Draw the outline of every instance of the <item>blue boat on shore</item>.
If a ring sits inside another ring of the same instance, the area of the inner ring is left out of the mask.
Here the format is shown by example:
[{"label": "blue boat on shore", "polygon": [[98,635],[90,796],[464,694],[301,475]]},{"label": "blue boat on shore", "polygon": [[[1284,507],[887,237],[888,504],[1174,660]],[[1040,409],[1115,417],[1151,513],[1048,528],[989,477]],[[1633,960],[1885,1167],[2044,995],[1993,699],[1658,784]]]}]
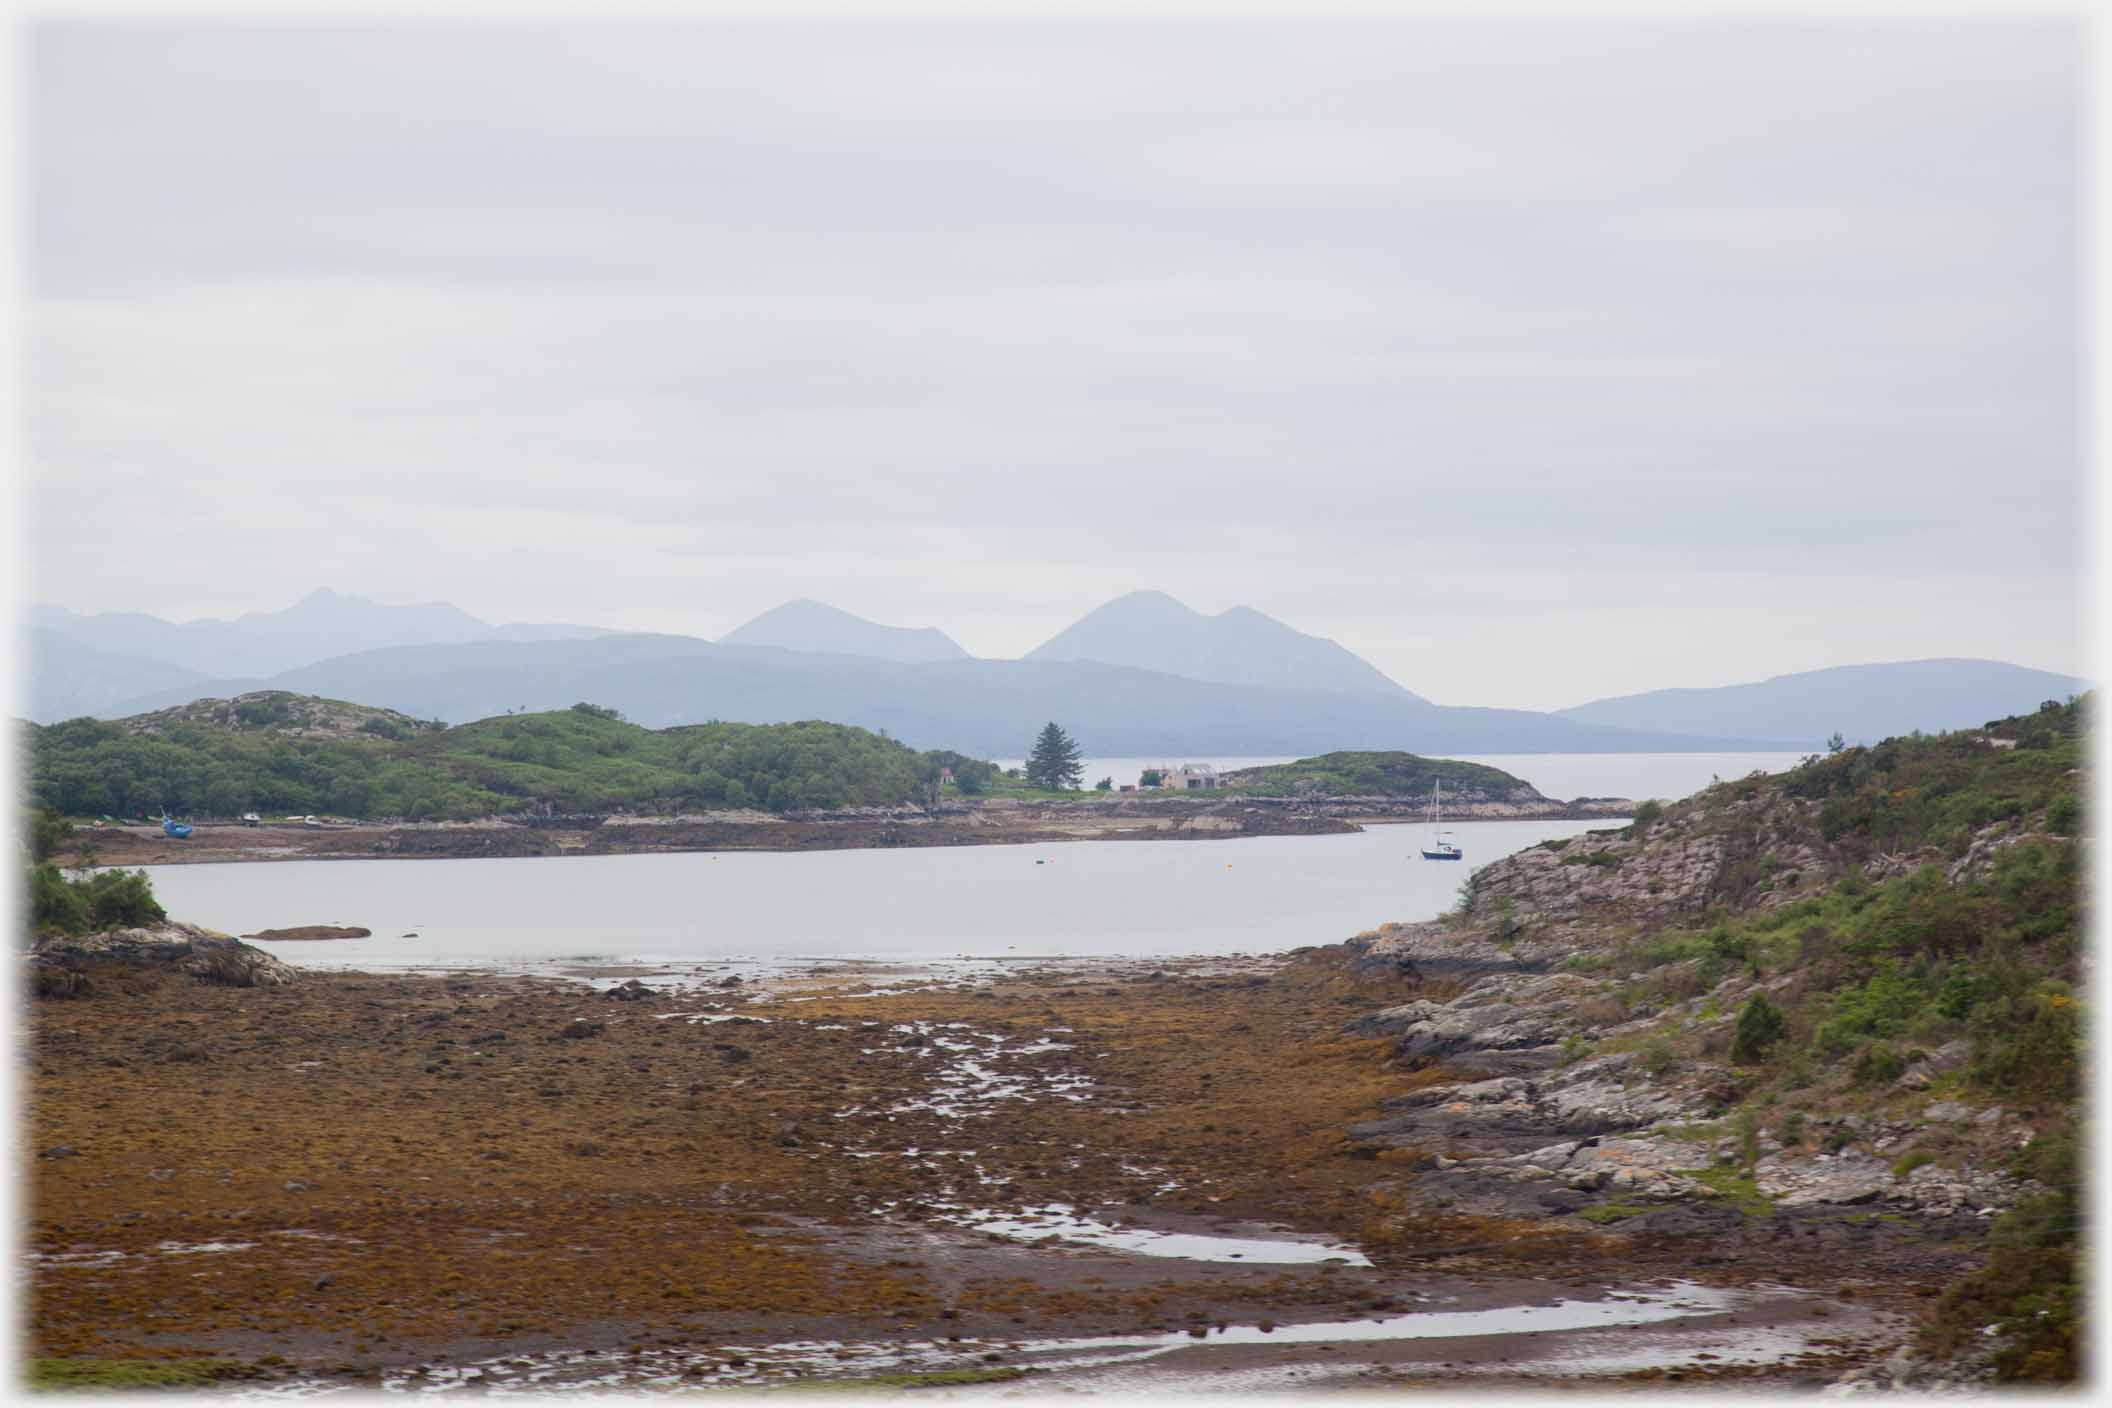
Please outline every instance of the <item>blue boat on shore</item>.
[{"label": "blue boat on shore", "polygon": [[174,839],[184,839],[189,837],[194,829],[191,825],[177,822],[168,815],[165,809],[160,821],[165,835]]}]

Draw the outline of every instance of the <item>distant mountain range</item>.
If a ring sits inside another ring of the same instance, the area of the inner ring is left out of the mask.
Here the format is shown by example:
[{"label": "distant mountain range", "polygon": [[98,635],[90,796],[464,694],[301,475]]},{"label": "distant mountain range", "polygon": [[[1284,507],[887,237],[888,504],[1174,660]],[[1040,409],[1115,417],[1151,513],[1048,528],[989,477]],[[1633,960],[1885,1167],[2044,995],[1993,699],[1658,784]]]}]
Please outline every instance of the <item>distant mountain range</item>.
[{"label": "distant mountain range", "polygon": [[1725,733],[1765,733],[1768,737],[1796,739],[1799,747],[1816,747],[1837,732],[1849,743],[1872,743],[1914,732],[1943,733],[2025,713],[2049,699],[2061,700],[2089,689],[2089,681],[1993,660],[1904,660],[1888,665],[1846,665],[1712,689],[1658,689],[1556,710],[1562,718],[1609,726],[1685,734],[1706,728]]},{"label": "distant mountain range", "polygon": [[110,718],[123,716],[121,706],[142,695],[208,692],[213,677],[199,670],[157,659],[100,647],[57,630],[33,626],[21,638],[29,669],[23,670],[23,711],[32,721],[49,722],[86,715]]},{"label": "distant mountain range", "polygon": [[1427,703],[1333,640],[1304,634],[1251,608],[1238,605],[1214,616],[1202,615],[1161,591],[1140,591],[1121,596],[1096,609],[1022,658],[1031,661],[1096,661],[1215,682],[1293,689],[1389,695]]},{"label": "distant mountain range", "polygon": [[968,659],[970,654],[937,628],[904,628],[876,624],[823,603],[801,598],[768,611],[720,638],[720,644],[774,647],[794,651],[862,656],[905,663]]},{"label": "distant mountain range", "polygon": [[2083,681],[1989,661],[1928,661],[1823,670],[1725,689],[1669,690],[1584,704],[1556,713],[1440,706],[1398,684],[1348,650],[1242,606],[1208,617],[1159,592],[1130,593],[1095,610],[1020,660],[975,660],[939,629],[883,626],[815,601],[795,601],[761,614],[716,643],[689,636],[621,633],[574,625],[493,626],[444,603],[396,608],[321,590],[283,611],[178,625],[136,613],[83,615],[48,607],[32,611],[25,713],[42,723],[87,714],[108,718],[267,688],[346,699],[452,722],[587,701],[617,708],[648,728],[715,719],[750,722],[822,719],[887,730],[913,745],[1017,756],[1044,722],[1058,719],[1089,755],[1311,754],[1350,748],[1424,753],[1814,750],[1836,729],[1852,740],[1972,725],[2081,690]]},{"label": "distant mountain range", "polygon": [[[529,641],[585,638],[613,633],[597,627],[568,625],[490,625],[446,603],[391,606],[321,588],[281,611],[252,613],[230,620],[199,620],[179,624],[136,612],[81,614],[54,606],[32,606],[27,625],[48,635],[32,641],[32,651],[57,637],[111,656],[126,656],[211,677],[266,675],[340,655],[387,646],[493,640]],[[33,667],[45,669],[33,652]]]},{"label": "distant mountain range", "polygon": [[[1277,689],[1210,682],[1088,661],[965,660],[910,663],[717,643],[671,635],[621,635],[581,641],[395,647],[332,659],[271,677],[212,682],[215,697],[268,688],[356,701],[454,722],[584,701],[617,708],[632,721],[654,729],[681,722],[831,720],[885,731],[917,748],[951,748],[988,756],[1018,756],[1047,720],[1058,719],[1089,755],[1318,753],[1332,749],[1395,748],[1422,753],[1527,751],[1580,752],[1736,750],[1767,745],[1751,739],[1639,733],[1513,710],[1444,708],[1408,696]],[[110,711],[116,718],[190,701],[195,687],[144,695]]]}]

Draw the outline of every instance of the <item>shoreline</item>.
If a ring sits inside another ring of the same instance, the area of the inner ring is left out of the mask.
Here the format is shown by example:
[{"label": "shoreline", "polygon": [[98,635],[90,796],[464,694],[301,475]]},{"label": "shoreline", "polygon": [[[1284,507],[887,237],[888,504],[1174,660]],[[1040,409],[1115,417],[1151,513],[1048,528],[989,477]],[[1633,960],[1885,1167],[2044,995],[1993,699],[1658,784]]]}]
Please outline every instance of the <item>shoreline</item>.
[{"label": "shoreline", "polygon": [[[349,825],[318,827],[204,822],[182,841],[165,836],[158,826],[77,827],[59,851],[60,864],[111,867],[298,860],[499,858],[745,851],[783,852],[1047,844],[1077,841],[1173,841],[1354,833],[1373,825],[1408,825],[1420,820],[1421,804],[1379,805],[1372,798],[1299,803],[1265,797],[1200,802],[1181,799],[1149,802],[1041,802],[780,817],[751,812],[676,816]],[[1636,805],[1625,799],[1584,799],[1540,808],[1499,803],[1467,804],[1451,822],[1467,827],[1481,821],[1624,821]]]}]

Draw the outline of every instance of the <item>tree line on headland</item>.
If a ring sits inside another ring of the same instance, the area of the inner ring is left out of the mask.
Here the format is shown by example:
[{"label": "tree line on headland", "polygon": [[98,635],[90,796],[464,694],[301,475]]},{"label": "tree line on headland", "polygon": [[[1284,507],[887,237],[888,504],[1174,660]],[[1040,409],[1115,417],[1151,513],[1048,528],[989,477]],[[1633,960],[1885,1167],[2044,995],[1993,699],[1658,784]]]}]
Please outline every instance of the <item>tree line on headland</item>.
[{"label": "tree line on headland", "polygon": [[255,700],[221,701],[113,723],[84,718],[44,727],[29,726],[27,791],[31,802],[70,816],[237,815],[247,811],[429,820],[516,813],[538,803],[560,812],[667,810],[752,807],[777,811],[901,804],[934,799],[944,783],[972,796],[998,780],[996,765],[946,750],[920,751],[865,729],[818,721],[765,725],[716,722],[649,731],[591,703],[546,713],[507,715],[452,727],[362,706],[279,694]]}]

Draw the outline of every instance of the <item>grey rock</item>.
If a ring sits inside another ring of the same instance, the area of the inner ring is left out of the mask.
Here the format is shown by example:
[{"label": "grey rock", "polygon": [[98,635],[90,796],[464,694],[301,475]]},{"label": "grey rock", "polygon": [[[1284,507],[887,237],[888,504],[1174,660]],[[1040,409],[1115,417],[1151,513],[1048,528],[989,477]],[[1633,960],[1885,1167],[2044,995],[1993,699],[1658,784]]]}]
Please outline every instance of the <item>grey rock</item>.
[{"label": "grey rock", "polygon": [[239,987],[283,986],[298,981],[298,971],[282,960],[227,935],[189,924],[167,923],[146,927],[121,929],[80,936],[57,936],[37,942],[29,956],[32,993],[44,996],[72,996],[86,990],[88,982],[82,970],[94,964],[107,962],[143,966],[162,964],[211,984]]}]

